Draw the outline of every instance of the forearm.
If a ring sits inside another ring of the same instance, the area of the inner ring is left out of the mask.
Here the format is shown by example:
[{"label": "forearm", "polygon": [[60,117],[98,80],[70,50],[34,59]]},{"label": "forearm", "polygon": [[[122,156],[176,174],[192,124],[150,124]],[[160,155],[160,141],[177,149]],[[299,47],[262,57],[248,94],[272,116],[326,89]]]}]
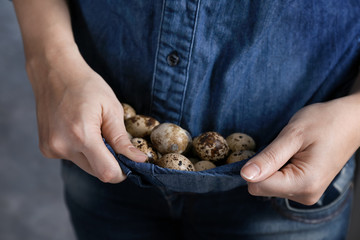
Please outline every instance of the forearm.
[{"label": "forearm", "polygon": [[15,9],[22,33],[26,58],[28,62],[35,58],[42,57],[48,59],[52,58],[68,48],[76,49],[76,45],[73,36],[69,11],[66,0],[28,0],[24,1],[20,0],[13,0]]},{"label": "forearm", "polygon": [[360,68],[359,66],[359,70],[348,97],[351,99],[351,106],[353,107],[350,111],[350,112],[353,111],[352,118],[352,119],[354,123],[354,132],[356,133],[357,137],[355,141],[356,141],[358,147],[360,147]]},{"label": "forearm", "polygon": [[333,113],[339,115],[340,113],[343,120],[342,126],[338,126],[345,131],[349,132],[348,136],[349,136],[346,142],[350,145],[354,145],[355,149],[360,147],[360,70],[356,77],[348,95],[344,97],[337,99],[333,100],[334,106],[338,106],[339,112],[335,112]]},{"label": "forearm", "polygon": [[90,69],[80,54],[74,39],[71,24],[69,9],[66,0],[22,0],[13,0],[17,16],[20,26],[22,34],[26,59],[26,69],[35,94],[35,98],[41,97],[46,93],[50,87],[62,90],[71,84],[75,84],[80,79],[85,79]]}]

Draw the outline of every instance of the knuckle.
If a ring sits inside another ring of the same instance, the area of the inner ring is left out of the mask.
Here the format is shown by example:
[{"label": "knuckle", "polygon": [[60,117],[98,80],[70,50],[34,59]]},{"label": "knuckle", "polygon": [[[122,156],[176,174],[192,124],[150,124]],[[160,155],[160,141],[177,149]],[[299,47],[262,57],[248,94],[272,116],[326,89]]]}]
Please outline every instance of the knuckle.
[{"label": "knuckle", "polygon": [[117,135],[111,139],[111,142],[116,145],[123,145],[123,144],[128,142],[129,139],[127,134],[122,134],[122,133],[118,135]]},{"label": "knuckle", "polygon": [[128,145],[130,146],[131,144],[128,136],[127,133],[123,134],[122,132],[121,134],[119,134],[113,137],[108,141],[112,144],[114,145],[112,146],[120,147],[124,147]]},{"label": "knuckle", "polygon": [[319,186],[313,182],[308,181],[307,183],[309,184],[307,184],[305,183],[302,189],[302,191],[305,196],[312,196],[319,192]]},{"label": "knuckle", "polygon": [[285,127],[286,131],[286,133],[290,135],[293,139],[303,139],[304,133],[304,128],[298,124],[292,123],[290,123]]},{"label": "knuckle", "polygon": [[269,150],[268,148],[268,150],[264,152],[264,157],[263,159],[265,164],[269,166],[272,166],[276,164],[276,161],[278,156],[277,152],[274,151],[274,150],[270,148]]},{"label": "knuckle", "polygon": [[48,145],[42,142],[40,142],[39,145],[39,149],[43,156],[47,158],[56,158],[55,154],[49,149]]},{"label": "knuckle", "polygon": [[312,205],[319,201],[320,197],[321,197],[322,193],[317,185],[313,184],[314,185],[310,185],[305,188],[303,188],[303,190],[301,194],[303,197],[303,202],[301,202],[305,205]]},{"label": "knuckle", "polygon": [[85,135],[84,127],[79,126],[79,124],[72,124],[70,128],[71,139],[76,143],[81,144],[79,145],[84,145],[85,143],[85,139],[86,133]]},{"label": "knuckle", "polygon": [[110,168],[103,170],[98,176],[99,180],[105,183],[114,183],[119,181],[119,175],[118,171],[115,170],[111,168]]},{"label": "knuckle", "polygon": [[320,196],[316,195],[312,195],[314,196],[309,196],[305,197],[302,203],[302,204],[307,205],[309,206],[314,204],[318,202],[321,196],[320,194]]},{"label": "knuckle", "polygon": [[256,196],[260,196],[261,191],[258,184],[250,183],[248,183],[248,191],[251,195]]},{"label": "knuckle", "polygon": [[44,156],[48,158],[66,158],[72,150],[70,148],[71,144],[59,134],[55,133],[52,133],[47,139],[46,141],[43,141],[39,143],[39,147]]},{"label": "knuckle", "polygon": [[61,139],[55,135],[54,135],[50,137],[47,144],[49,149],[53,154],[57,156],[61,156],[63,152],[62,150],[63,148],[63,144]]},{"label": "knuckle", "polygon": [[44,156],[47,158],[60,158],[62,154],[61,153],[61,146],[62,144],[60,140],[57,136],[53,135],[52,135],[48,137],[48,139],[39,141],[39,148],[43,156]]}]

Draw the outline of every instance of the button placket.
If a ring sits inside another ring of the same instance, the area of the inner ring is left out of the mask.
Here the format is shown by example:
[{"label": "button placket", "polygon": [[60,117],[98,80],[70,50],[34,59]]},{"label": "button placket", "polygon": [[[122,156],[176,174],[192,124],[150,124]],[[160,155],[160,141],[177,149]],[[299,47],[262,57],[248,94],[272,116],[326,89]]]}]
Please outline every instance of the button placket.
[{"label": "button placket", "polygon": [[164,0],[163,13],[156,61],[154,69],[152,93],[152,99],[150,112],[161,121],[170,121],[178,124],[182,115],[183,99],[185,95],[188,77],[188,70],[196,24],[196,20],[198,12],[199,0],[190,0],[168,1]]}]

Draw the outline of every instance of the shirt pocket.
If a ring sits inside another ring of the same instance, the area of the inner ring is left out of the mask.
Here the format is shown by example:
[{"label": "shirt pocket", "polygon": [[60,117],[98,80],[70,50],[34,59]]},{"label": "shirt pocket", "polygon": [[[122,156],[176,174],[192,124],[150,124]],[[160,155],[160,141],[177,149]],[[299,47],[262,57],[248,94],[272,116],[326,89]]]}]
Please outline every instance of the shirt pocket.
[{"label": "shirt pocket", "polygon": [[352,157],[332,182],[326,190],[318,202],[310,206],[304,205],[287,199],[279,198],[273,198],[272,200],[273,206],[280,214],[289,219],[295,221],[312,224],[316,224],[326,222],[331,220],[337,216],[351,203],[353,192],[353,180],[355,165],[355,159]]},{"label": "shirt pocket", "polygon": [[201,193],[211,193],[226,191],[242,186],[247,185],[246,181],[240,176],[240,171],[242,167],[247,161],[238,162],[217,167],[209,170],[197,172],[189,171],[182,171],[163,168],[150,163],[141,163],[135,162],[122,155],[117,155],[107,143],[106,145],[118,161],[120,166],[129,179],[139,186],[144,187],[151,187],[155,186],[160,187],[164,187],[168,190],[176,192]]}]

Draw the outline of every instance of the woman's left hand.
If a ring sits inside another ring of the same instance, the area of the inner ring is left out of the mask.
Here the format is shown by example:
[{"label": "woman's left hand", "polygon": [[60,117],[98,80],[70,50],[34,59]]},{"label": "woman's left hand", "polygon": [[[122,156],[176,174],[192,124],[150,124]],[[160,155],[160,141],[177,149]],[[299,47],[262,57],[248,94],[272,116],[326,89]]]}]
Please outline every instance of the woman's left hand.
[{"label": "woman's left hand", "polygon": [[262,151],[254,157],[242,168],[241,173],[242,177],[248,181],[248,190],[250,194],[258,196],[272,196],[286,198],[307,205],[315,204],[320,198],[326,189],[345,164],[360,145],[360,94],[358,93],[324,103],[313,104],[302,109],[294,115],[288,124],[280,133],[276,139]]}]

